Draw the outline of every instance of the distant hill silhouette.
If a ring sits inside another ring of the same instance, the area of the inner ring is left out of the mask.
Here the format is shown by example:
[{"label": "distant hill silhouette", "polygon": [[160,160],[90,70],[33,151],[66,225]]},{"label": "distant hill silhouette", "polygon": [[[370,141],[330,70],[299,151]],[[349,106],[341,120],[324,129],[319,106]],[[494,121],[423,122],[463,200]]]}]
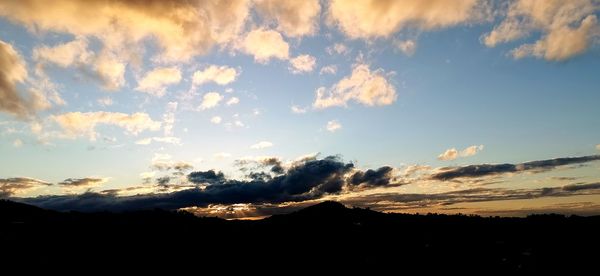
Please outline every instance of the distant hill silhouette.
[{"label": "distant hill silhouette", "polygon": [[160,210],[113,213],[61,213],[0,199],[0,240],[3,266],[17,266],[22,270],[42,268],[51,270],[80,267],[108,268],[121,266],[138,269],[168,268],[172,270],[186,268],[198,269],[213,268],[226,269],[235,267],[262,271],[284,266],[290,271],[278,271],[283,274],[329,270],[334,271],[372,272],[395,271],[398,275],[408,271],[431,272],[459,272],[502,273],[542,271],[574,271],[593,268],[598,258],[600,217],[586,217],[554,215],[538,215],[525,218],[488,218],[460,215],[436,215],[388,214],[360,208],[348,208],[338,202],[325,202],[285,215],[278,215],[256,221],[229,221],[217,218],[199,218],[188,213]]}]

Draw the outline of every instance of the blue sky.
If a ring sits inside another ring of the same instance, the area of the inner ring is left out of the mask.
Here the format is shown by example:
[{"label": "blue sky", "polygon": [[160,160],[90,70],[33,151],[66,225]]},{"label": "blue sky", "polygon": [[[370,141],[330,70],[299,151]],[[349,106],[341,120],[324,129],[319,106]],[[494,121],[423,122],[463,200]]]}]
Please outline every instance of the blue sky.
[{"label": "blue sky", "polygon": [[[2,102],[0,110],[0,175],[6,196],[24,198],[42,195],[67,196],[118,189],[124,194],[170,192],[199,187],[185,176],[192,171],[221,170],[231,179],[246,179],[245,171],[240,171],[239,160],[261,161],[265,156],[275,157],[294,168],[293,160],[308,154],[317,160],[333,154],[363,170],[391,166],[395,181],[409,184],[387,189],[383,193],[431,193],[474,188],[475,182],[453,185],[427,178],[446,168],[475,164],[518,163],[564,157],[595,156],[600,151],[600,93],[600,47],[599,2],[594,0],[568,1],[427,1],[427,5],[414,1],[333,1],[275,1],[231,2],[232,7],[194,3],[169,5],[159,2],[143,7],[118,1],[59,1],[51,8],[43,1],[8,1],[0,5],[0,39],[2,43]],[[497,189],[527,189],[596,183],[600,175],[598,161],[591,160],[529,175],[506,175]],[[594,188],[587,194],[571,195],[575,203],[600,204]],[[344,200],[368,192],[368,188],[325,195]],[[406,168],[416,165],[427,166],[421,177],[406,177]],[[541,202],[535,208],[551,205],[553,198],[529,199]],[[101,10],[93,19],[85,18],[93,9]],[[79,16],[68,13],[72,6],[82,11]],[[182,171],[172,168],[177,164],[189,165]],[[562,175],[572,176],[569,180],[555,181]],[[324,92],[322,104],[318,101],[320,89]],[[167,185],[157,180],[168,175]],[[71,186],[68,179],[82,180]],[[425,206],[442,212],[437,206]],[[16,70],[20,64],[26,72]]]}]

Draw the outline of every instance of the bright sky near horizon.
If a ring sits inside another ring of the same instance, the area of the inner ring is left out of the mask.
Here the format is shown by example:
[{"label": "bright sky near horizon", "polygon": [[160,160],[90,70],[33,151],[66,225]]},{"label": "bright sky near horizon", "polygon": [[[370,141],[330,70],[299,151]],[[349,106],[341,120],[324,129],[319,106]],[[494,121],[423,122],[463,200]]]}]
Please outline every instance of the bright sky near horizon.
[{"label": "bright sky near horizon", "polygon": [[[346,1],[336,0],[276,1],[272,0],[192,1],[68,1],[4,0],[0,6],[0,197],[28,199],[40,206],[63,209],[91,206],[84,196],[94,196],[106,201],[99,209],[161,194],[161,200],[151,198],[155,206],[196,207],[195,212],[234,217],[272,214],[275,207],[303,204],[330,198],[361,206],[392,210],[512,214],[546,211],[600,215],[600,35],[599,0],[521,0],[509,1],[461,0]],[[240,185],[240,190],[223,192],[219,185]],[[206,173],[211,169],[225,174],[190,175],[191,171]],[[310,185],[300,190],[296,178]],[[245,190],[256,185],[266,190]]]}]

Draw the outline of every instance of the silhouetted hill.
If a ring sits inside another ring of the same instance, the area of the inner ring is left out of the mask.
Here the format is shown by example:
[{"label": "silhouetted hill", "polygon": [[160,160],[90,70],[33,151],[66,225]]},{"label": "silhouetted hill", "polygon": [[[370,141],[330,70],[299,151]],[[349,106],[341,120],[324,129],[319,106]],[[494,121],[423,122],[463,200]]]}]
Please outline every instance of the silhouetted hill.
[{"label": "silhouetted hill", "polygon": [[484,273],[494,272],[573,271],[592,267],[598,258],[600,217],[585,217],[554,215],[538,215],[525,218],[489,218],[459,215],[433,215],[387,214],[359,208],[348,208],[338,202],[325,202],[285,215],[279,215],[257,221],[228,221],[216,218],[199,218],[188,213],[159,210],[116,213],[59,213],[9,201],[0,201],[0,240],[3,264],[24,269],[43,268],[52,270],[84,266],[89,267],[110,268],[120,266],[139,269],[168,268],[202,268],[270,270],[285,266],[295,272],[313,272],[325,268],[333,271],[374,272],[392,269],[399,274],[408,271],[431,272],[470,271]]}]

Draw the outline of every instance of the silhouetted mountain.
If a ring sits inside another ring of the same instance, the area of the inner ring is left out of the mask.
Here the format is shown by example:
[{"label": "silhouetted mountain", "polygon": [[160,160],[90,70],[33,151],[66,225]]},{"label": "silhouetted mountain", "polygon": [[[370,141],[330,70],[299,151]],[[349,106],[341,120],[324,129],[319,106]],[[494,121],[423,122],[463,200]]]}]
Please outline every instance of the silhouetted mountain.
[{"label": "silhouetted mountain", "polygon": [[382,270],[392,270],[401,273],[411,270],[423,272],[476,271],[481,273],[580,270],[593,267],[598,256],[600,217],[586,217],[554,215],[538,215],[525,218],[483,218],[479,216],[387,214],[359,208],[348,208],[338,202],[325,202],[285,215],[279,215],[256,221],[228,221],[216,218],[199,218],[188,213],[159,210],[116,213],[64,213],[45,210],[24,204],[0,200],[0,240],[3,264],[25,269],[42,267],[49,270],[81,266],[107,268],[120,266],[151,269],[156,268],[244,268],[262,270],[285,266],[296,272],[313,272],[324,268],[336,271],[364,271],[372,273]]}]

